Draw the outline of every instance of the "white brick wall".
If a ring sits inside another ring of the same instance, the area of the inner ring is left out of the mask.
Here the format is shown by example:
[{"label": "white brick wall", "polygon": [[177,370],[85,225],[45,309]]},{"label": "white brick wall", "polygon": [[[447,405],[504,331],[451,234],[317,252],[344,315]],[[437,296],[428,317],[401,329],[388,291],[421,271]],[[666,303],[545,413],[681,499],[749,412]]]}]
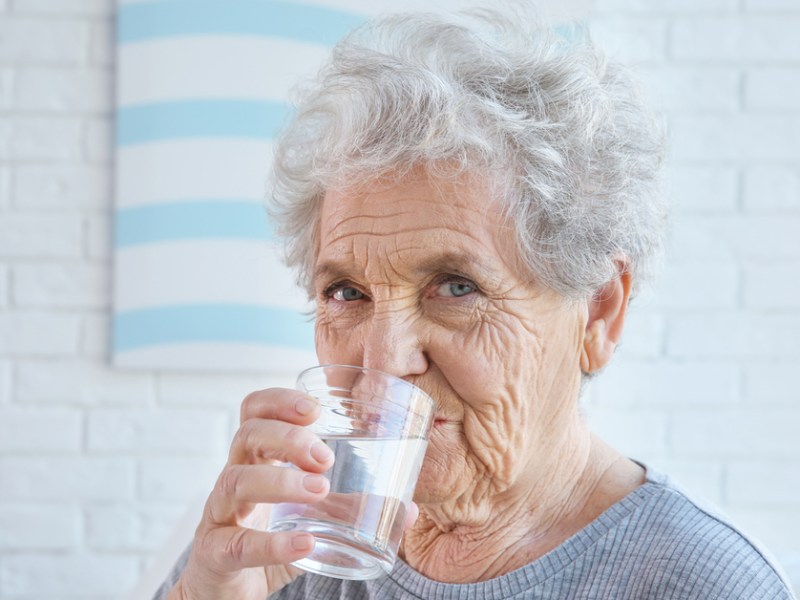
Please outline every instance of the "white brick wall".
[{"label": "white brick wall", "polygon": [[[290,373],[213,374],[118,371],[108,366],[113,48],[113,0],[0,0],[0,600],[122,598],[157,553],[190,502],[207,493],[225,457],[241,398],[252,389],[293,383]],[[789,0],[597,0],[597,36],[613,54],[637,64],[647,89],[666,114],[673,141],[667,183],[675,211],[666,267],[656,288],[638,299],[615,363],[586,392],[585,407],[596,429],[618,447],[669,472],[688,487],[719,504],[768,545],[800,587],[800,397],[796,382],[800,359],[800,38],[800,3]]]}]

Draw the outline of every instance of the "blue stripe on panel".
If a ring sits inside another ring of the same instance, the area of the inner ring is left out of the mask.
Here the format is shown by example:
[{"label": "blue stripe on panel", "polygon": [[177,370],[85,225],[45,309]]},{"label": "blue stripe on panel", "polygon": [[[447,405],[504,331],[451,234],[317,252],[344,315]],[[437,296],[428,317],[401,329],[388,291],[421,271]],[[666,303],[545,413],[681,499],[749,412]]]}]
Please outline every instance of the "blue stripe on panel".
[{"label": "blue stripe on panel", "polygon": [[116,212],[115,225],[115,247],[120,248],[156,242],[208,238],[254,239],[269,242],[273,237],[266,212],[263,203],[252,201],[199,200],[163,203],[120,209]]},{"label": "blue stripe on panel", "polygon": [[284,308],[243,305],[198,304],[197,305],[168,306],[121,312],[114,317],[114,351],[124,351],[157,345],[214,342],[251,343],[290,347],[305,350],[314,350],[313,327],[307,317],[296,311]]},{"label": "blue stripe on panel", "polygon": [[288,107],[282,103],[267,101],[243,100],[180,100],[121,107],[116,112],[116,144],[120,146],[151,142],[166,139],[208,137],[232,137],[270,139],[275,135],[289,113]]},{"label": "blue stripe on panel", "polygon": [[240,34],[280,37],[320,44],[331,45],[364,20],[361,16],[349,12],[301,3],[270,0],[162,0],[120,6],[117,17],[117,38],[119,43],[127,43],[168,36],[187,35]]}]

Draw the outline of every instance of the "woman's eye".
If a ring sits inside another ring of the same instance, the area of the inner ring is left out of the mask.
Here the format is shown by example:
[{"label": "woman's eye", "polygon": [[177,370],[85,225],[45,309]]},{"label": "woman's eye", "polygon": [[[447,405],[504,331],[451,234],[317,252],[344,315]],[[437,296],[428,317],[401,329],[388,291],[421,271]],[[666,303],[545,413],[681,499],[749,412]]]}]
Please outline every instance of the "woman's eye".
[{"label": "woman's eye", "polygon": [[356,301],[365,298],[365,295],[356,288],[348,286],[343,286],[334,290],[329,296],[335,300],[345,302]]},{"label": "woman's eye", "polygon": [[451,297],[460,297],[465,296],[476,291],[476,287],[472,284],[462,281],[449,281],[451,282],[446,282],[439,285],[437,291],[440,296]]}]

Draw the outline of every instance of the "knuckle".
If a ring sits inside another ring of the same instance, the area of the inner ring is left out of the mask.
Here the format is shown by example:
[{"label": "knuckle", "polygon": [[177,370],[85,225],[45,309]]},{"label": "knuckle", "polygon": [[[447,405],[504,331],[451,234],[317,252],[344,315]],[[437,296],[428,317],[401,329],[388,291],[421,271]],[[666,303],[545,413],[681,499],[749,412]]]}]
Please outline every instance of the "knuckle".
[{"label": "knuckle", "polygon": [[227,497],[236,498],[241,479],[242,471],[241,467],[237,465],[232,465],[225,468],[218,479],[218,487],[221,494]]},{"label": "knuckle", "polygon": [[284,441],[288,447],[298,450],[310,445],[312,435],[306,428],[298,426],[293,426],[287,428],[284,434]]},{"label": "knuckle", "polygon": [[241,563],[245,555],[247,543],[247,529],[236,529],[228,539],[223,552],[226,557],[236,563]]}]

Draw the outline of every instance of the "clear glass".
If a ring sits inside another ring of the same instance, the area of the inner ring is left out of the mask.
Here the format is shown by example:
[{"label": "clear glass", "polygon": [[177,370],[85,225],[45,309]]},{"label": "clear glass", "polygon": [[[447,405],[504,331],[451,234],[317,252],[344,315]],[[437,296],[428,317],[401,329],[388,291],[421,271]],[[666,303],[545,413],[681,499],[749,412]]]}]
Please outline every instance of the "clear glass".
[{"label": "clear glass", "polygon": [[297,388],[318,399],[322,406],[321,416],[310,428],[334,451],[335,465],[324,474],[330,481],[330,492],[324,501],[313,504],[281,503],[272,507],[268,531],[307,531],[316,537],[315,550],[311,555],[292,564],[307,571],[341,579],[373,579],[392,569],[401,539],[404,519],[412,498],[426,449],[433,416],[434,404],[430,397],[411,383],[379,371],[346,365],[324,365],[305,370],[297,378]]}]

